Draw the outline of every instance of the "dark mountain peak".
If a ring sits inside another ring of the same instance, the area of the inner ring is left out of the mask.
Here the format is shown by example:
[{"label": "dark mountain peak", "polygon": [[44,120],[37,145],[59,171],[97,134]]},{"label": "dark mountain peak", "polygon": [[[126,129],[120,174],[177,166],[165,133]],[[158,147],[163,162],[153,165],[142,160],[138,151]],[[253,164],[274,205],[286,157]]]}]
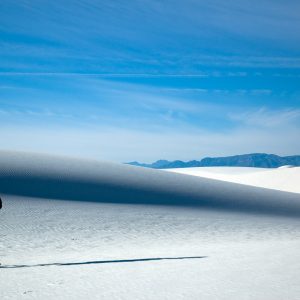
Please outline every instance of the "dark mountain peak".
[{"label": "dark mountain peak", "polygon": [[249,154],[245,154],[223,157],[206,157],[199,161],[195,160],[184,162],[180,160],[171,161],[165,160],[159,160],[151,164],[146,164],[135,162],[127,163],[132,165],[159,169],[174,168],[198,167],[217,166],[230,166],[253,167],[275,168],[286,165],[300,166],[300,155],[282,157],[274,154],[260,153],[251,153]]}]

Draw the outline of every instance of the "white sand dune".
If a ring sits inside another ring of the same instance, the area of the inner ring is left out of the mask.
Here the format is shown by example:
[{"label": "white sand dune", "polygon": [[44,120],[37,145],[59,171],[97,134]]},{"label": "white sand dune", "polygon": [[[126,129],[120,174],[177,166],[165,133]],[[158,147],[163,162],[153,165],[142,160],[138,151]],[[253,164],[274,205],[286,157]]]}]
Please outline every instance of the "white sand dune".
[{"label": "white sand dune", "polygon": [[33,154],[2,152],[0,156],[0,191],[4,206],[0,211],[0,299],[129,299],[276,299],[299,299],[300,290],[299,261],[300,233],[299,194],[264,189],[216,180],[122,165]]},{"label": "white sand dune", "polygon": [[167,169],[167,171],[171,172],[208,178],[231,182],[253,186],[284,191],[296,193],[300,193],[300,167],[286,166],[274,169],[264,168],[233,167],[205,167],[185,168]]},{"label": "white sand dune", "polygon": [[2,151],[0,155],[0,193],[7,194],[34,197],[68,200],[91,201],[111,203],[129,203],[187,206],[192,206],[220,210],[238,211],[248,213],[274,214],[300,218],[300,208],[299,195],[295,194],[248,186],[200,177],[190,176],[157,170],[107,162],[91,161],[79,159],[18,152],[8,152]]}]

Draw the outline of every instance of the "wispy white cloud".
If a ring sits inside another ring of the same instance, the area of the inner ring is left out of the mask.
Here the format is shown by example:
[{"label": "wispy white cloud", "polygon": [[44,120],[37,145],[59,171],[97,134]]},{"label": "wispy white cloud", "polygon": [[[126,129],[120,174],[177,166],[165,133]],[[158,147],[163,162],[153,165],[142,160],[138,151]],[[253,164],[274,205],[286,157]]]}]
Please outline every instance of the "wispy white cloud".
[{"label": "wispy white cloud", "polygon": [[[71,118],[75,119],[78,118],[78,115],[72,114],[65,112],[61,112],[58,110],[53,110],[45,108],[46,109],[32,109],[25,106],[21,107],[15,106],[9,107],[11,106],[7,106],[0,109],[0,114],[2,114],[10,117],[10,119],[5,122],[11,123],[15,122],[14,116],[20,116],[32,118],[43,118],[45,122],[45,118],[49,118],[62,119]],[[20,121],[24,121],[24,119]]]},{"label": "wispy white cloud", "polygon": [[250,89],[250,94],[257,96],[266,95],[268,96],[272,94],[273,91],[270,89],[252,89],[251,91]]},{"label": "wispy white cloud", "polygon": [[34,72],[36,71],[28,72],[16,72],[12,71],[10,72],[6,72],[0,71],[0,76],[44,76],[51,77],[55,76],[70,77],[88,77],[121,78],[194,78],[217,77],[242,77],[247,76],[247,72],[221,72],[217,71],[207,72],[199,72],[187,73],[183,72],[171,73],[165,72],[153,73],[155,72],[149,73],[127,73],[125,72],[121,73],[117,73],[105,72],[107,73],[96,72],[90,73],[92,72]]},{"label": "wispy white cloud", "polygon": [[295,109],[289,108],[291,109],[272,110],[262,107],[262,108],[245,112],[239,113],[232,113],[228,116],[233,120],[250,126],[261,127],[274,127],[285,126],[289,124],[293,124],[295,122],[300,122],[300,109]]}]

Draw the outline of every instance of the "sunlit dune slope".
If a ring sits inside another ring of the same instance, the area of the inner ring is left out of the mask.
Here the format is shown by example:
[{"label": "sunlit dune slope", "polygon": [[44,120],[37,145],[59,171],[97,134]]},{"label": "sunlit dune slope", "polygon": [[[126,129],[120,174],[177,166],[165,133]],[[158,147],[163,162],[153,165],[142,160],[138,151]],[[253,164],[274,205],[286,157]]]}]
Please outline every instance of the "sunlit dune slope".
[{"label": "sunlit dune slope", "polygon": [[183,174],[221,180],[231,182],[266,188],[296,193],[300,193],[300,167],[295,167],[285,166],[287,167],[273,168],[259,168],[237,167],[206,167],[186,168],[168,169],[167,171]]}]

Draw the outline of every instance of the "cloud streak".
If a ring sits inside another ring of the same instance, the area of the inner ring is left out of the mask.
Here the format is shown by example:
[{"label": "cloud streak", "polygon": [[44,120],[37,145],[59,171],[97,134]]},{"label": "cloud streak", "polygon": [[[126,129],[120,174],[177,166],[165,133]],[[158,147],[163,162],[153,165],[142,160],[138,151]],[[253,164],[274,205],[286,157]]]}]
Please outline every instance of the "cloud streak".
[{"label": "cloud streak", "polygon": [[271,110],[264,107],[259,109],[237,114],[229,114],[229,117],[235,121],[238,121],[250,126],[261,127],[277,128],[283,126],[291,125],[294,124],[295,128],[300,122],[300,109],[291,109],[275,110]]}]

